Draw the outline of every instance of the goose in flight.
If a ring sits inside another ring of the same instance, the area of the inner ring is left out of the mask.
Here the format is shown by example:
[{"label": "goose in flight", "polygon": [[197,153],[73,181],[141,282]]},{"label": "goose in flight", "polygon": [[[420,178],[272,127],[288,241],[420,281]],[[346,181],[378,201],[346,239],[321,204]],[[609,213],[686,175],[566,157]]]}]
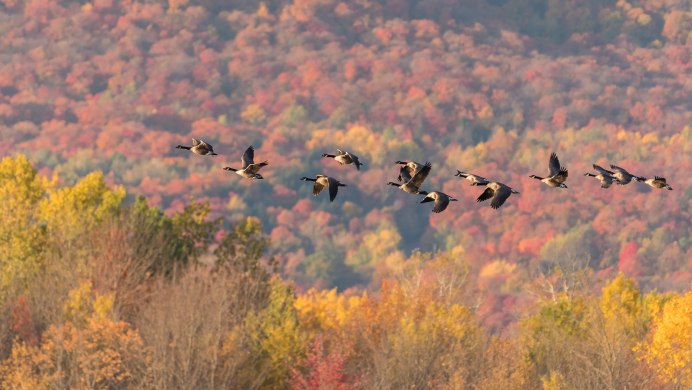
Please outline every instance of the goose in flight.
[{"label": "goose in flight", "polygon": [[519,194],[519,192],[508,186],[502,183],[496,182],[491,182],[486,184],[486,188],[484,192],[477,198],[477,202],[482,202],[488,199],[492,198],[491,204],[491,208],[496,209],[502,206],[507,199],[511,194]]},{"label": "goose in flight", "polygon": [[632,179],[638,180],[641,179],[645,180],[647,179],[632,174],[623,168],[611,164],[610,166],[615,172],[610,174],[617,179],[617,185],[625,185],[631,182]]},{"label": "goose in flight", "polygon": [[419,170],[407,181],[402,184],[393,182],[389,182],[386,184],[397,187],[408,193],[415,194],[422,194],[419,190],[421,185],[428,175],[431,169],[431,164],[427,161],[420,170]]},{"label": "goose in flight", "polygon": [[358,171],[360,168],[364,164],[360,162],[358,156],[355,155],[348,152],[345,152],[337,148],[337,155],[325,153],[321,156],[331,158],[337,161],[341,165],[354,164]]},{"label": "goose in flight", "polygon": [[202,140],[198,140],[192,137],[192,147],[180,145],[175,146],[178,149],[182,149],[189,150],[194,153],[198,155],[210,155],[214,156],[218,154],[214,152],[212,145],[209,144]]},{"label": "goose in flight", "polygon": [[427,196],[419,203],[435,202],[432,211],[433,213],[439,213],[445,210],[448,206],[451,201],[457,201],[457,199],[451,196],[446,194],[439,191],[427,192],[423,191],[419,191],[419,194],[423,194]]},{"label": "goose in flight", "polygon": [[320,194],[324,188],[328,187],[329,191],[330,201],[333,202],[337,195],[338,187],[347,185],[340,182],[336,179],[322,175],[316,175],[315,179],[303,177],[299,180],[306,181],[310,181],[314,182],[313,189],[313,195],[316,196]]},{"label": "goose in flight", "polygon": [[568,176],[568,171],[565,167],[561,167],[560,163],[556,154],[553,152],[550,157],[549,162],[549,177],[545,178],[534,175],[530,175],[529,177],[539,180],[552,187],[564,188],[568,188],[564,182]]},{"label": "goose in flight", "polygon": [[601,188],[608,188],[612,185],[613,181],[619,182],[617,178],[613,176],[613,172],[605,169],[596,164],[592,164],[594,169],[600,173],[596,174],[590,173],[585,173],[584,176],[595,177],[601,184]]},{"label": "goose in flight", "polygon": [[652,179],[651,178],[637,177],[636,179],[637,181],[642,182],[654,188],[662,189],[665,188],[668,190],[673,190],[671,186],[670,185],[666,183],[666,179],[662,177],[656,176]]},{"label": "goose in flight", "polygon": [[468,173],[457,170],[457,172],[455,176],[463,178],[471,182],[470,186],[479,186],[488,184],[490,181],[485,178],[481,176]]},{"label": "goose in flight", "polygon": [[424,165],[411,160],[412,161],[396,161],[396,164],[401,164],[400,172],[398,177],[398,181],[402,182],[408,182],[418,171],[418,170]]},{"label": "goose in flight", "polygon": [[224,167],[223,170],[233,171],[237,174],[243,177],[251,179],[263,179],[262,175],[258,173],[260,169],[264,166],[268,165],[268,162],[266,161],[259,163],[254,163],[254,146],[249,146],[245,151],[241,158],[242,169],[237,169],[230,167]]}]

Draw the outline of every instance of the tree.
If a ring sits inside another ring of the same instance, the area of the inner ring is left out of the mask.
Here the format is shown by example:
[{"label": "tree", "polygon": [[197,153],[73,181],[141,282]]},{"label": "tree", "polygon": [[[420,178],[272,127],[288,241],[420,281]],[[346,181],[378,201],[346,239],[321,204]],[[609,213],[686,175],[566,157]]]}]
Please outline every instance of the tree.
[{"label": "tree", "polygon": [[654,318],[649,339],[638,347],[640,357],[653,368],[661,382],[681,388],[689,388],[692,384],[692,291],[681,295],[676,295],[664,304],[662,309]]}]

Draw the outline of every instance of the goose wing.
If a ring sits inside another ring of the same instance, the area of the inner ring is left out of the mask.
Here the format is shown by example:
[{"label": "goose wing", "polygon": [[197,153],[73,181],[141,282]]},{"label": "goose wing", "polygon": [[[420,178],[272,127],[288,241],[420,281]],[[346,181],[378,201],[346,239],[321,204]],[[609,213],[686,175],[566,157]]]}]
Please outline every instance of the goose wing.
[{"label": "goose wing", "polygon": [[473,180],[477,183],[483,185],[488,184],[489,182],[489,180],[481,176],[471,174],[470,176],[474,178]]},{"label": "goose wing", "polygon": [[399,181],[407,182],[411,180],[413,172],[413,169],[407,165],[403,165],[400,169],[398,180]]},{"label": "goose wing", "polygon": [[246,168],[245,171],[249,173],[256,174],[257,174],[262,167],[268,165],[268,161],[263,161],[265,162],[249,164]]},{"label": "goose wing", "polygon": [[502,206],[507,199],[512,193],[510,188],[502,184],[499,189],[495,191],[495,193],[491,202],[491,206],[493,209],[497,209]]},{"label": "goose wing", "polygon": [[439,192],[438,192],[436,197],[435,198],[434,206],[432,210],[432,212],[437,213],[439,213],[443,211],[448,207],[449,203],[449,198],[446,194]]},{"label": "goose wing", "polygon": [[663,177],[655,176],[653,182],[655,183],[666,184],[666,179]]},{"label": "goose wing", "polygon": [[358,171],[359,169],[360,171],[360,167],[362,164],[359,160],[358,156],[351,154],[348,152],[344,153],[349,157],[356,167]]},{"label": "goose wing", "polygon": [[615,171],[620,172],[626,175],[630,175],[630,173],[626,170],[625,169],[618,166],[612,165],[611,163],[610,167]]},{"label": "goose wing", "polygon": [[313,190],[313,195],[316,196],[320,194],[324,188],[328,186],[329,185],[329,181],[327,177],[326,176],[318,175],[314,183]]},{"label": "goose wing", "polygon": [[417,188],[421,188],[420,187],[428,175],[431,169],[431,164],[427,161],[424,166],[417,172],[413,176],[408,182],[413,185]]},{"label": "goose wing", "polygon": [[207,143],[203,140],[199,140],[199,147],[202,148],[206,149],[209,152],[213,154],[214,152],[212,145],[211,145]]},{"label": "goose wing", "polygon": [[614,173],[611,171],[607,170],[600,166],[596,164],[593,164],[593,168],[597,171],[602,174],[612,175]]},{"label": "goose wing", "polygon": [[338,189],[340,182],[337,180],[333,178],[329,177],[327,180],[329,189],[330,201],[332,201],[333,202],[337,195]]},{"label": "goose wing", "polygon": [[483,193],[477,198],[477,202],[482,202],[493,197],[495,193],[495,190],[487,186]]},{"label": "goose wing", "polygon": [[192,138],[192,145],[195,146],[199,145],[200,143],[200,141],[194,138]]},{"label": "goose wing", "polygon": [[549,174],[551,177],[556,175],[561,172],[565,168],[561,168],[559,160],[555,152],[553,152],[550,157],[549,162]]},{"label": "goose wing", "polygon": [[242,168],[243,169],[247,168],[249,165],[254,164],[254,148],[253,146],[249,146],[245,151],[241,158],[241,162]]}]

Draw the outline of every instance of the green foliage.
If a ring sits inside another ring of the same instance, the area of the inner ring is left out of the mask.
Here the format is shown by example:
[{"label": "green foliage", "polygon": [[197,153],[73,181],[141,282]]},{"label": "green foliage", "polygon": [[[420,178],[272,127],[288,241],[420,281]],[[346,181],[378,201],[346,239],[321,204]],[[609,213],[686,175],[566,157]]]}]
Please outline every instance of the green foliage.
[{"label": "green foliage", "polygon": [[170,220],[172,231],[176,238],[176,248],[175,253],[181,254],[177,257],[183,260],[183,265],[197,262],[201,256],[207,252],[213,240],[213,236],[221,221],[220,219],[207,221],[207,217],[209,213],[210,209],[208,204],[195,203],[185,207],[183,212],[174,215]]},{"label": "green foliage", "polygon": [[270,245],[270,240],[262,231],[262,224],[257,218],[247,217],[232,226],[231,231],[226,234],[219,245],[214,251],[217,260],[215,266],[217,268],[228,267],[237,272],[247,272],[253,274],[257,273],[260,269],[259,259],[266,253]]}]

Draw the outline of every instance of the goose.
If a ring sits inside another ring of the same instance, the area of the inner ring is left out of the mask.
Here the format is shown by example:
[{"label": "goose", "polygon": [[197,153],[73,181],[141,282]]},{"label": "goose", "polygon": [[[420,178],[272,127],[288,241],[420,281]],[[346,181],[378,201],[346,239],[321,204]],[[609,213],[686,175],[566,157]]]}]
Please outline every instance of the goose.
[{"label": "goose", "polygon": [[646,179],[632,174],[623,168],[611,164],[610,166],[615,172],[611,175],[618,180],[617,185],[625,185],[631,182],[632,179]]},{"label": "goose", "polygon": [[479,186],[488,184],[490,181],[487,179],[481,176],[468,173],[457,170],[457,172],[455,176],[463,178],[471,182],[470,186]]},{"label": "goose", "polygon": [[550,157],[549,162],[549,171],[550,177],[544,178],[534,175],[530,175],[529,177],[539,180],[548,185],[552,187],[563,188],[568,188],[564,182],[568,176],[568,171],[565,167],[561,167],[557,155],[553,152]]},{"label": "goose", "polygon": [[431,164],[427,161],[424,166],[414,174],[412,178],[402,184],[393,182],[389,182],[386,184],[397,187],[408,193],[415,194],[423,194],[419,189],[423,182],[425,180],[431,169]]},{"label": "goose", "polygon": [[192,137],[192,147],[180,145],[175,146],[178,149],[182,149],[189,150],[194,153],[200,155],[210,155],[215,156],[218,154],[214,152],[212,145],[209,144],[202,140],[198,140]]},{"label": "goose", "polygon": [[303,177],[299,180],[306,181],[310,181],[314,182],[313,191],[313,195],[316,196],[320,194],[325,187],[329,188],[330,201],[333,202],[337,195],[338,187],[347,185],[340,182],[336,179],[323,175],[318,174],[315,179],[310,178],[306,177]]},{"label": "goose", "polygon": [[492,198],[491,204],[491,208],[496,209],[502,206],[507,199],[511,194],[519,194],[519,192],[508,186],[502,183],[498,182],[491,182],[486,184],[486,188],[482,194],[477,198],[477,202],[482,202],[488,199]]},{"label": "goose", "polygon": [[666,183],[666,179],[662,177],[656,176],[652,179],[651,178],[637,177],[636,179],[637,181],[642,182],[654,188],[662,189],[665,188],[668,190],[673,190],[671,186],[670,185]]},{"label": "goose", "polygon": [[258,173],[260,169],[264,166],[268,165],[268,162],[266,161],[259,163],[254,163],[254,146],[249,146],[245,151],[241,158],[242,169],[237,169],[230,167],[224,167],[223,170],[233,171],[237,174],[243,177],[251,179],[263,179],[262,175]]},{"label": "goose", "polygon": [[594,169],[599,172],[599,174],[587,173],[584,174],[585,176],[594,177],[599,180],[601,184],[601,188],[605,189],[610,187],[614,181],[618,182],[617,178],[613,176],[613,172],[605,169],[596,164],[592,164]]},{"label": "goose", "polygon": [[396,161],[395,164],[401,164],[400,172],[398,177],[398,181],[402,182],[408,182],[418,171],[423,164],[413,161]]},{"label": "goose", "polygon": [[358,171],[360,168],[364,164],[360,162],[357,156],[348,152],[345,152],[339,149],[337,149],[338,154],[337,155],[325,153],[321,155],[324,157],[332,158],[335,160],[341,165],[347,165],[353,163]]},{"label": "goose", "polygon": [[451,196],[446,194],[439,191],[427,192],[423,191],[419,191],[419,194],[425,195],[425,197],[420,203],[434,202],[432,212],[439,213],[445,210],[448,206],[451,201],[457,201],[457,199]]}]

